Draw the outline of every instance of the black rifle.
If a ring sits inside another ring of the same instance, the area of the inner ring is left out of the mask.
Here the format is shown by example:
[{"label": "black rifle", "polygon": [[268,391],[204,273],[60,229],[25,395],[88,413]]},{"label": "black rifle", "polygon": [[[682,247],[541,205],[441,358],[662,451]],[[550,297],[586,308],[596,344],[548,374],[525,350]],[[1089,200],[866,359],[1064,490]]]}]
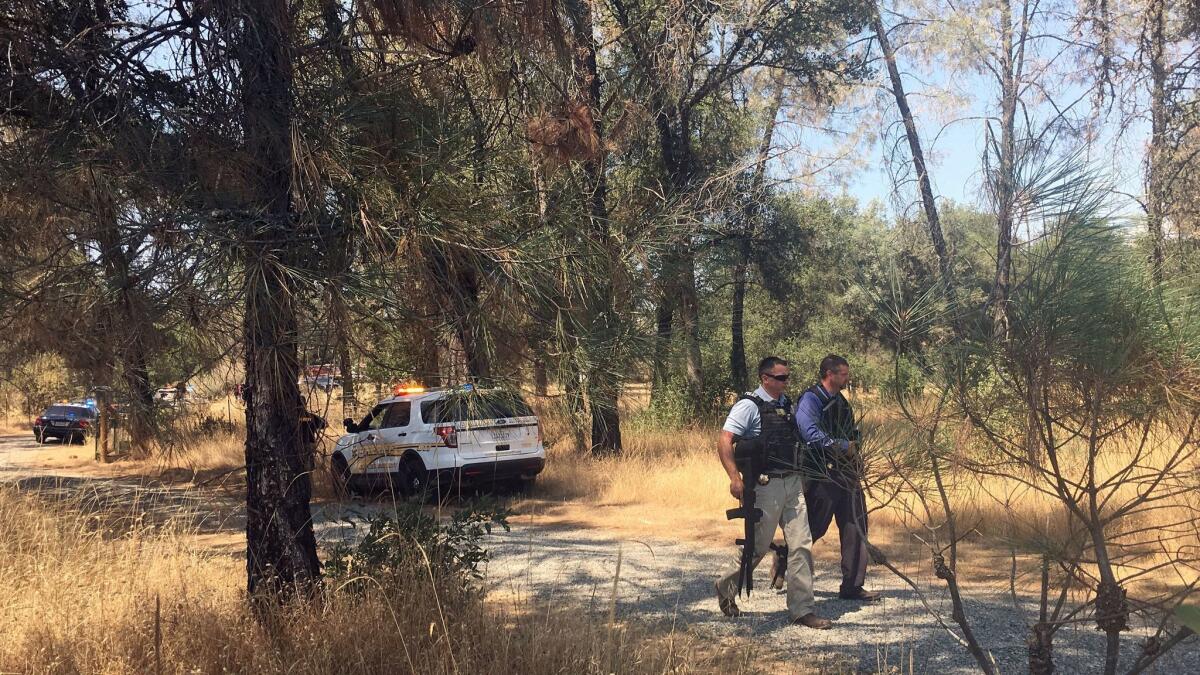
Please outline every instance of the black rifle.
[{"label": "black rifle", "polygon": [[760,437],[737,440],[734,449],[734,461],[743,481],[741,504],[738,508],[727,510],[726,515],[729,520],[740,518],[744,519],[744,538],[737,539],[735,543],[742,546],[742,550],[738,581],[738,595],[744,590],[748,597],[753,588],[753,579],[755,548],[755,527],[762,518],[762,510],[756,507],[756,489],[759,484],[759,478],[763,473],[766,461],[766,448]]}]

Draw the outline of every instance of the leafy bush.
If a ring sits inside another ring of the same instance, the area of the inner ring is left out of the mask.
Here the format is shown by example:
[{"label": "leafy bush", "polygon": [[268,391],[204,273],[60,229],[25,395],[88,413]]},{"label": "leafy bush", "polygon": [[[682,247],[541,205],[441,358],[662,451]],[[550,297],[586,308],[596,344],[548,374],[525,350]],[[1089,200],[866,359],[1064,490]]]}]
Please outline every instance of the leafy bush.
[{"label": "leafy bush", "polygon": [[892,401],[902,398],[906,399],[916,397],[923,391],[925,384],[925,373],[906,356],[899,356],[892,364],[892,369],[883,369],[880,393],[885,400]]},{"label": "leafy bush", "polygon": [[669,428],[675,429],[686,428],[714,422],[728,410],[725,401],[727,394],[727,387],[724,381],[711,378],[705,380],[706,388],[701,401],[696,402],[691,400],[686,381],[681,376],[667,381],[662,387],[658,395],[651,399],[649,405],[636,413],[629,421],[629,425],[632,430],[649,430]]},{"label": "leafy bush", "polygon": [[901,371],[901,386],[897,386],[895,372],[891,357],[877,350],[871,351],[860,348],[856,330],[846,317],[838,315],[816,317],[805,334],[785,341],[780,345],[779,355],[790,361],[793,381],[789,386],[797,395],[817,378],[820,361],[831,353],[845,357],[850,363],[852,386],[866,392],[879,391],[887,398],[894,399],[897,391],[919,390],[924,385],[918,368],[910,363]]},{"label": "leafy bush", "polygon": [[449,522],[443,524],[417,505],[400,504],[393,512],[370,517],[366,522],[368,530],[365,536],[354,544],[336,544],[329,548],[324,570],[329,577],[352,591],[365,589],[369,578],[383,583],[410,577],[417,573],[431,575],[439,581],[456,583],[465,588],[482,577],[479,567],[489,558],[480,540],[496,526],[509,530],[508,519],[512,512],[490,501],[481,501],[455,512]]},{"label": "leafy bush", "polygon": [[11,371],[8,377],[22,397],[21,412],[29,416],[40,414],[45,407],[56,401],[66,400],[74,396],[77,390],[73,383],[66,365],[60,357],[49,354],[40,354],[26,360]]}]

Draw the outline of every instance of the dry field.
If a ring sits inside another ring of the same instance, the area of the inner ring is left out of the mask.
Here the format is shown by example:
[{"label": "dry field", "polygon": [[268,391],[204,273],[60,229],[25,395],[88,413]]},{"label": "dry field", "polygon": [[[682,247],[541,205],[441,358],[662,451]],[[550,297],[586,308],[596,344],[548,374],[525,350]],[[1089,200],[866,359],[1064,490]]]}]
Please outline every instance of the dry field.
[{"label": "dry field", "polygon": [[28,433],[32,433],[31,428],[32,420],[20,414],[11,413],[4,416],[0,423],[0,435],[12,435]]},{"label": "dry field", "polygon": [[[19,581],[0,588],[0,672],[109,673],[160,672],[391,672],[400,645],[412,672],[448,673],[477,668],[495,672],[744,672],[752,665],[745,643],[716,650],[684,632],[665,633],[580,612],[573,607],[464,593],[429,594],[427,578],[354,596],[327,587],[319,602],[277,615],[266,627],[251,616],[242,596],[243,564],[229,546],[215,547],[186,524],[150,523],[47,501],[0,488],[0,574]],[[547,468],[532,495],[511,502],[524,519],[598,527],[610,531],[691,539],[716,546],[729,544],[739,528],[722,517],[733,502],[715,456],[715,428],[656,431],[643,423],[626,432],[626,451],[619,457],[590,457],[573,447],[564,418],[541,404],[549,443]],[[960,552],[960,579],[966,588],[1033,590],[1038,546],[1070,532],[1061,504],[1014,479],[977,475],[952,469],[949,494],[966,537]],[[97,467],[91,461],[91,447],[75,446],[68,456],[48,445],[41,466],[112,476],[142,475],[200,484],[239,479],[242,447],[236,429],[172,446],[169,456]],[[874,507],[871,539],[910,571],[930,567],[929,554],[920,539],[934,520],[923,514],[919,495],[910,493]],[[1150,592],[1196,583],[1196,572],[1171,566],[1145,577],[1136,591]],[[1195,512],[1194,495],[1181,495],[1161,517],[1180,520]],[[232,401],[213,402],[209,416],[237,421],[241,415]],[[316,500],[333,499],[327,473],[319,470],[314,478]],[[835,565],[836,544],[824,541],[817,549],[818,564]],[[1102,477],[1121,465],[1116,455],[1097,467]],[[1129,536],[1152,537],[1142,523],[1130,525]],[[636,412],[640,400],[625,401],[626,414]],[[330,448],[339,430],[329,429],[324,446]],[[1189,545],[1199,544],[1193,519],[1191,538]],[[1164,549],[1155,560],[1171,558]]]},{"label": "dry field", "polygon": [[747,672],[750,663],[745,649],[714,651],[684,633],[655,633],[565,607],[508,601],[488,601],[449,582],[432,583],[425,570],[414,568],[408,576],[368,589],[362,596],[328,586],[316,601],[274,613],[265,621],[255,620],[242,594],[244,562],[197,546],[186,528],[147,524],[66,504],[50,505],[35,496],[0,488],[0,568],[8,582],[0,590],[0,673],[391,673],[398,667],[413,673],[505,672],[552,673],[575,672]]},{"label": "dry field", "polygon": [[[566,421],[552,398],[533,402],[543,420],[548,464],[531,496],[517,502],[518,510],[544,522],[575,523],[638,534],[682,537],[716,545],[726,544],[739,534],[740,522],[725,521],[723,511],[735,505],[715,453],[716,427],[659,430],[643,422],[625,431],[625,451],[618,457],[593,457],[576,447]],[[946,480],[960,530],[966,534],[963,544],[964,581],[992,584],[1010,579],[1010,557],[1033,560],[1046,542],[1061,541],[1072,532],[1063,503],[1017,479],[952,469]],[[166,456],[96,468],[91,463],[91,446],[75,446],[68,459],[49,451],[46,466],[82,468],[111,475],[133,473],[210,482],[227,474],[234,479],[243,459],[239,430],[200,435],[186,443],[173,444]],[[872,540],[897,560],[928,561],[928,549],[920,542],[928,528],[941,522],[927,514],[922,500],[934,499],[929,483],[910,484],[897,496],[889,489],[896,481],[870,492]],[[1152,515],[1163,524],[1172,523],[1185,546],[1200,547],[1196,516],[1200,503],[1200,491],[1178,495]],[[877,407],[868,420],[879,453],[893,452],[904,432],[887,410]],[[327,453],[341,433],[339,401],[317,391],[309,393],[309,403],[330,421],[319,451]],[[211,401],[201,414],[239,424],[243,413],[233,398]],[[622,399],[623,418],[630,421],[646,405],[647,391],[637,387]],[[1127,452],[1117,451],[1103,457],[1097,468],[1099,481],[1111,477],[1127,462]],[[1194,571],[1181,578],[1176,569],[1166,567],[1146,580],[1177,586],[1197,579]],[[330,476],[323,466],[313,476],[315,499],[335,499]],[[1156,534],[1144,515],[1125,524],[1129,537],[1143,536],[1152,544]],[[1143,459],[1143,469],[1160,465],[1173,446],[1164,438],[1160,448]],[[1114,496],[1126,497],[1137,488],[1130,486],[1114,490]],[[1170,556],[1161,550],[1151,556],[1160,564]],[[818,555],[835,552],[818,549]]]}]

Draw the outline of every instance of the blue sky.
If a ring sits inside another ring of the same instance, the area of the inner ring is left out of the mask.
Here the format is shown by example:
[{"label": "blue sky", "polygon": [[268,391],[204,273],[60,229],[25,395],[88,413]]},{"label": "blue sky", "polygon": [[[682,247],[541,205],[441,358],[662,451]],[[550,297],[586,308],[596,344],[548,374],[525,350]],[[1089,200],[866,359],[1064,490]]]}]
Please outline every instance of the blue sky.
[{"label": "blue sky", "polygon": [[[983,177],[981,160],[985,144],[984,123],[980,120],[972,119],[958,122],[943,130],[939,125],[917,122],[929,159],[934,190],[938,198],[979,207],[985,207],[981,186]],[[1147,124],[1138,123],[1126,132],[1124,138],[1118,140],[1111,129],[1102,135],[1090,159],[1119,192],[1138,195],[1142,192],[1142,149],[1148,138]],[[872,166],[858,172],[856,179],[845,184],[844,191],[864,204],[876,199],[891,209],[893,188],[890,176],[884,168],[884,149],[875,144],[869,150],[875,156]],[[1140,218],[1142,214],[1137,202],[1120,194],[1113,194],[1112,203],[1116,214],[1122,217]],[[901,202],[915,202],[917,196],[915,183],[902,187]],[[925,142],[940,132],[937,142],[932,144]],[[903,155],[905,161],[912,161],[906,150]]]},{"label": "blue sky", "polygon": [[[863,90],[852,110],[848,105],[835,112],[832,119],[822,122],[823,131],[806,127],[794,121],[786,122],[787,112],[781,113],[781,147],[796,148],[776,162],[771,175],[783,179],[800,175],[805,154],[825,155],[846,139],[828,131],[848,132],[854,130],[864,136],[849,145],[851,156],[814,179],[824,193],[850,195],[864,205],[876,200],[893,216],[899,206],[915,216],[919,199],[914,181],[904,184],[897,195],[886,167],[886,150],[877,139],[890,124],[889,139],[901,144],[896,157],[911,174],[911,160],[891,91],[876,88]],[[995,80],[976,74],[951,73],[935,65],[923,71],[906,70],[902,76],[916,119],[937,199],[982,208],[987,207],[981,190],[986,120],[997,115]],[[1137,119],[1118,136],[1117,113],[1113,112],[1099,125],[1095,139],[1086,148],[1086,159],[1114,189],[1110,202],[1114,217],[1138,221],[1144,214],[1133,196],[1142,193],[1144,152],[1149,136],[1149,122]],[[1042,83],[1060,107],[1064,101],[1077,101],[1078,116],[1093,121],[1096,114],[1090,110],[1091,97],[1077,73],[1060,77],[1050,76]],[[1035,128],[1052,117],[1054,109],[1049,103],[1031,104]],[[960,100],[952,107],[940,107],[939,99],[922,94],[951,90]],[[887,79],[882,62],[876,64],[876,82]],[[1135,91],[1133,96],[1142,97],[1146,92]],[[1139,108],[1123,100],[1125,107]],[[863,130],[864,124],[878,127]],[[876,100],[868,102],[874,90]]]}]

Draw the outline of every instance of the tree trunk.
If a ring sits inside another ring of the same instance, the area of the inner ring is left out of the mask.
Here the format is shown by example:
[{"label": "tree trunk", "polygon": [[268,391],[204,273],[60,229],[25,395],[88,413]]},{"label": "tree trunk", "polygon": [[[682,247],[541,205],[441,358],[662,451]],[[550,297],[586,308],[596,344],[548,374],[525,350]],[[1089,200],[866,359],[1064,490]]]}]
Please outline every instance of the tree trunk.
[{"label": "tree trunk", "polygon": [[772,93],[766,111],[763,134],[758,149],[754,168],[749,187],[749,195],[742,213],[742,220],[736,242],[737,251],[732,274],[733,294],[731,317],[731,340],[730,357],[731,387],[734,392],[742,392],[750,383],[744,344],[744,304],[753,240],[759,228],[761,216],[761,200],[766,197],[763,193],[765,169],[772,145],[777,117],[782,106],[784,91],[783,78],[777,78],[772,85]]},{"label": "tree trunk", "polygon": [[291,200],[292,154],[291,137],[293,68],[290,55],[288,6],[284,0],[242,0],[236,6],[243,23],[236,50],[242,77],[243,131],[247,150],[256,168],[253,185],[258,218],[250,224],[250,236],[245,243],[246,305],[244,320],[246,385],[247,565],[247,590],[255,600],[278,600],[307,592],[319,582],[320,573],[309,505],[311,488],[308,458],[299,425],[301,402],[297,380],[300,370],[297,345],[298,335],[293,282],[288,269],[293,257],[289,247],[294,237]]},{"label": "tree trunk", "polygon": [[733,268],[733,294],[731,314],[731,340],[730,355],[731,389],[735,392],[743,392],[749,384],[749,374],[747,366],[744,339],[744,304],[751,244],[748,237],[743,236],[738,243],[738,255]]},{"label": "tree trunk", "polygon": [[591,452],[600,454],[621,452],[622,448],[622,436],[620,427],[619,398],[620,387],[617,374],[611,370],[595,369],[589,375],[589,403],[591,422]]},{"label": "tree trunk", "polygon": [[154,434],[154,389],[150,382],[144,349],[138,340],[133,340],[127,347],[123,360],[122,375],[129,398],[128,417],[127,415],[131,454],[135,457],[145,457],[149,455],[150,444]]},{"label": "tree trunk", "polygon": [[533,355],[533,375],[535,394],[540,397],[546,397],[548,394],[548,384],[549,386],[548,373],[544,359],[537,355]]},{"label": "tree trunk", "polygon": [[564,407],[570,422],[569,427],[575,448],[579,450],[587,450],[589,441],[585,415],[587,407],[585,397],[586,390],[581,385],[581,379],[577,369],[573,367],[569,367],[560,372],[561,378],[560,382],[564,393]]},{"label": "tree trunk", "polygon": [[434,242],[426,251],[430,272],[446,303],[444,308],[453,331],[463,351],[468,377],[477,380],[485,380],[491,377],[490,357],[486,334],[479,310],[480,287],[478,270],[468,256],[453,248],[446,249]]},{"label": "tree trunk", "polygon": [[117,207],[113,200],[112,190],[93,168],[89,174],[91,201],[96,222],[95,238],[99,249],[99,258],[111,303],[107,310],[119,320],[113,329],[118,335],[114,366],[120,373],[129,400],[127,419],[127,427],[130,437],[131,454],[136,457],[148,457],[154,432],[154,390],[148,375],[146,339],[153,327],[146,324],[152,320],[136,286],[137,282],[130,270],[130,256],[122,239],[118,221]]},{"label": "tree trunk", "polygon": [[607,199],[606,153],[604,149],[605,131],[602,116],[602,81],[599,77],[591,0],[569,0],[566,4],[574,43],[574,81],[589,110],[600,149],[597,154],[583,160],[585,197],[588,205],[588,230],[586,240],[589,258],[600,261],[603,268],[593,277],[594,282],[583,288],[585,295],[583,324],[586,328],[588,402],[591,421],[591,451],[597,453],[612,453],[622,450],[618,402],[620,382],[613,357],[618,346],[614,292],[616,277],[620,272],[620,255],[611,236]]},{"label": "tree trunk", "polygon": [[418,347],[416,381],[424,386],[431,387],[447,384],[443,379],[441,356],[442,351],[439,347],[439,342],[435,330],[423,319],[415,322],[416,342]]},{"label": "tree trunk", "polygon": [[[550,368],[548,363],[553,336],[554,310],[550,308],[557,303],[553,300],[549,302],[541,302],[534,306],[530,333],[527,339],[530,360],[532,364],[535,394],[540,397],[546,397],[549,393]],[[533,188],[533,200],[531,205],[536,213],[539,226],[545,228],[550,227],[549,210],[550,206],[544,174],[544,169],[538,161],[529,164],[530,178]],[[521,100],[525,110],[529,112],[528,88],[523,86],[519,89],[522,93]]]},{"label": "tree trunk", "polygon": [[938,259],[942,280],[949,293],[954,291],[950,256],[943,234],[926,161],[913,115],[909,106],[894,51],[881,17],[878,1],[871,6],[871,22],[885,59],[894,98],[902,118],[916,176],[920,195],[927,222],[928,231]]},{"label": "tree trunk", "polygon": [[471,378],[477,381],[487,381],[492,375],[490,351],[481,313],[479,309],[480,286],[477,271],[472,267],[464,270],[458,275],[459,287],[468,299],[466,311],[461,313],[457,327],[466,354],[468,371]]},{"label": "tree trunk", "polygon": [[1011,0],[1002,0],[1000,4],[1002,28],[1001,62],[1000,67],[1001,103],[1000,137],[998,151],[998,168],[992,177],[992,188],[998,228],[995,275],[991,296],[989,300],[994,338],[1001,338],[1007,334],[1007,304],[1010,296],[1014,221],[1016,154],[1015,125],[1020,82],[1020,65],[1023,60],[1023,49],[1026,28],[1023,20],[1020,35],[1014,39],[1012,23]]},{"label": "tree trunk", "polygon": [[[699,323],[699,304],[695,273],[695,261],[690,234],[684,234],[678,244],[680,252],[668,255],[663,265],[664,288],[672,288],[677,298],[680,322],[685,342],[685,378],[689,394],[688,408],[695,413],[702,400],[704,389]],[[675,105],[667,105],[656,114],[656,124],[659,134],[664,173],[673,198],[684,195],[692,180],[694,167],[690,136],[689,109]],[[681,232],[689,232],[688,227],[680,227]]]},{"label": "tree trunk", "polygon": [[[350,317],[344,293],[344,282],[350,273],[354,257],[354,228],[352,223],[357,211],[356,199],[344,194],[336,201],[341,213],[336,216],[338,229],[331,247],[331,282],[328,286],[329,306],[334,332],[334,350],[341,377],[342,412],[343,418],[357,418],[357,404],[350,346]],[[346,91],[356,92],[359,73],[354,62],[337,0],[325,0],[322,5],[321,13],[328,39],[335,49],[343,81],[342,85]]]},{"label": "tree trunk", "polygon": [[[694,412],[700,404],[704,387],[700,345],[699,308],[691,228],[680,221],[675,241],[671,242],[682,253],[670,253],[664,256],[658,282],[660,298],[656,311],[657,329],[654,359],[654,378],[651,394],[652,402],[660,399],[667,379],[666,362],[670,347],[671,318],[678,307],[685,340],[686,379],[690,398],[688,405]],[[660,159],[669,204],[685,194],[693,182],[697,163],[691,144],[690,107],[700,99],[677,99],[678,91],[671,93],[670,87],[654,86],[650,90],[650,106],[654,111],[654,123],[659,139]],[[681,46],[670,42],[679,37],[699,33],[706,16],[703,3],[682,3],[654,46],[663,48],[663,54],[672,53]],[[671,82],[678,73],[671,70],[675,64],[670,57],[660,60],[635,37],[631,42],[639,66],[652,81]],[[613,6],[617,22],[626,33],[636,30],[624,5],[617,1]],[[694,58],[697,45],[694,41],[689,47]]]},{"label": "tree trunk", "polygon": [[100,386],[96,392],[96,400],[98,412],[98,424],[96,444],[96,460],[101,463],[107,463],[109,458],[111,420],[111,403],[110,386]]},{"label": "tree trunk", "polygon": [[685,372],[689,396],[688,409],[694,412],[698,411],[704,397],[704,387],[700,341],[700,329],[699,302],[696,284],[694,254],[689,251],[683,257],[681,268],[680,319],[686,342],[685,361]]},{"label": "tree trunk", "polygon": [[[651,401],[658,401],[664,393],[670,379],[670,366],[669,362],[673,337],[673,318],[675,307],[669,286],[662,290],[657,301],[655,312],[656,316],[656,328],[652,368]],[[662,274],[666,278],[666,271]]]},{"label": "tree trunk", "polygon": [[1166,92],[1167,70],[1165,62],[1165,43],[1166,19],[1165,0],[1151,0],[1147,13],[1151,78],[1151,91],[1150,106],[1152,127],[1148,161],[1147,183],[1146,188],[1147,220],[1152,246],[1151,260],[1153,276],[1156,283],[1162,283],[1165,257],[1163,221],[1166,201],[1163,181],[1166,157]]},{"label": "tree trunk", "polygon": [[334,330],[334,348],[341,379],[342,414],[344,418],[357,418],[357,402],[352,359],[350,349],[350,320],[344,297],[339,289],[335,289],[330,298],[330,313]]}]

